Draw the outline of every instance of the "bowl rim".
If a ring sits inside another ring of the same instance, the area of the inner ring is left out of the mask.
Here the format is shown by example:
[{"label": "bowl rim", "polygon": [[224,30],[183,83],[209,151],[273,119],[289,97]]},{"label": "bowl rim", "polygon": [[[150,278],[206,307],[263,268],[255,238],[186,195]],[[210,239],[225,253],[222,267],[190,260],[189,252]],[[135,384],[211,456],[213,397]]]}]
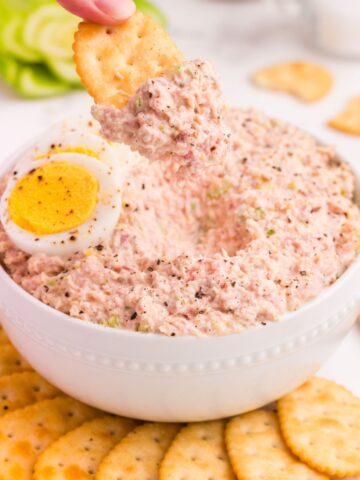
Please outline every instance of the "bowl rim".
[{"label": "bowl rim", "polygon": [[[13,280],[0,263],[0,282],[4,282],[14,291],[15,295],[19,295],[32,304],[34,308],[42,309],[45,314],[54,316],[67,324],[75,326],[80,329],[97,331],[112,336],[133,339],[137,338],[149,342],[156,340],[162,342],[172,342],[180,343],[189,342],[194,343],[200,341],[204,342],[209,341],[213,342],[217,339],[242,337],[257,330],[268,331],[275,328],[281,324],[287,324],[293,320],[305,315],[320,303],[327,301],[328,297],[334,295],[355,271],[360,269],[360,253],[352,263],[335,282],[324,289],[321,293],[311,300],[307,302],[298,309],[287,313],[281,317],[279,321],[266,323],[265,327],[261,325],[256,325],[246,328],[240,332],[223,335],[199,336],[192,335],[171,337],[157,333],[140,332],[123,329],[112,328],[92,322],[89,320],[83,320],[73,317],[43,303],[25,290]],[[19,156],[29,148],[50,129],[46,129],[42,133],[36,136],[18,148],[9,156],[4,161],[0,162],[0,177],[6,173]],[[360,186],[360,171],[344,158],[342,154],[336,153],[341,161],[349,166],[355,178],[355,182]],[[317,136],[312,136],[320,143],[325,143]],[[360,205],[360,192],[356,195],[359,197],[356,202]]]}]

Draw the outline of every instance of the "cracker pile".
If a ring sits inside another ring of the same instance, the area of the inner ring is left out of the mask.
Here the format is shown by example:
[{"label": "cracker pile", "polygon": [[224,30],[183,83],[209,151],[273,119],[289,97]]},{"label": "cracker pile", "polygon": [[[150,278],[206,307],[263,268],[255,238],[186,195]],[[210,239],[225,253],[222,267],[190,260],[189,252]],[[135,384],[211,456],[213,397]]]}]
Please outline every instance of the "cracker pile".
[{"label": "cracker pile", "polygon": [[[4,332],[0,329],[0,476],[0,480],[234,480],[333,480],[337,478],[355,479],[360,473],[360,400],[344,388],[329,380],[314,378],[278,401],[278,413],[263,409],[240,415],[231,419],[185,424],[142,422],[112,415],[99,411],[63,394],[30,368],[10,343]],[[15,374],[9,369],[9,355],[1,355],[10,349],[16,362]]]}]

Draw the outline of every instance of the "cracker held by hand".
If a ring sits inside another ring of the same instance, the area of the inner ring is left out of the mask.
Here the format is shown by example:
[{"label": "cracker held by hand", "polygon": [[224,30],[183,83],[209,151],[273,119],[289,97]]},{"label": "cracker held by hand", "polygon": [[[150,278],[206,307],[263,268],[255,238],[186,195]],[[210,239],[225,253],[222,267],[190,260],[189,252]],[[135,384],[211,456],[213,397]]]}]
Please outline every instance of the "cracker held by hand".
[{"label": "cracker held by hand", "polygon": [[32,480],[33,468],[38,455],[53,442],[66,433],[99,414],[94,408],[87,406],[67,396],[62,396],[49,400],[45,400],[8,414],[0,419],[0,480]]},{"label": "cracker held by hand", "polygon": [[225,421],[214,421],[212,422],[204,422],[191,424],[183,428],[177,436],[166,455],[160,467],[160,480],[181,480],[185,479],[207,480],[211,479],[222,480],[236,480],[229,462],[225,448],[224,433]]},{"label": "cracker held by hand", "polygon": [[313,102],[322,98],[330,89],[333,83],[332,74],[326,69],[319,65],[307,62],[291,62],[278,64],[259,70],[251,77],[255,85],[266,89],[275,90],[289,93],[307,102]]},{"label": "cracker held by hand", "polygon": [[114,105],[119,108],[123,107],[141,84],[149,78],[158,77],[181,62],[183,57],[167,32],[162,29],[160,25],[140,12],[136,12],[128,21],[118,26],[108,27],[85,22],[81,23],[75,35],[74,54],[77,71],[84,86],[97,103]]},{"label": "cracker held by hand", "polygon": [[360,475],[360,400],[346,389],[329,380],[318,378],[313,378],[301,387],[286,396],[278,402],[279,414],[281,429],[286,442],[295,455],[312,467],[327,474],[342,477]]},{"label": "cracker held by hand", "polygon": [[325,480],[329,478],[316,472],[293,456],[282,439],[276,414],[269,411],[259,410],[236,417],[229,422],[226,431],[226,443],[231,463],[239,480]]},{"label": "cracker held by hand", "polygon": [[29,370],[31,370],[31,366],[27,362],[17,351],[11,344],[1,346],[0,351],[0,377],[5,375],[9,375],[13,373]]},{"label": "cracker held by hand", "polygon": [[61,437],[47,448],[39,457],[35,465],[33,480],[90,480],[94,478],[99,464],[111,449],[127,434],[135,427],[136,422],[133,420],[108,415],[90,421],[73,430]]},{"label": "cracker held by hand", "polygon": [[340,131],[351,134],[356,135],[360,135],[360,96],[355,97],[349,101],[344,110],[335,117],[328,122],[329,126]]},{"label": "cracker held by hand", "polygon": [[154,480],[158,480],[159,465],[163,458],[173,439],[181,427],[180,425],[161,423],[148,423],[138,427],[123,439],[119,444],[104,460],[100,466],[97,475],[97,480],[117,480],[120,478],[124,480],[137,480],[141,479]]},{"label": "cracker held by hand", "polygon": [[0,417],[6,414],[45,399],[50,399],[60,395],[60,391],[49,383],[38,374],[36,372],[28,371],[5,376],[0,378]]}]

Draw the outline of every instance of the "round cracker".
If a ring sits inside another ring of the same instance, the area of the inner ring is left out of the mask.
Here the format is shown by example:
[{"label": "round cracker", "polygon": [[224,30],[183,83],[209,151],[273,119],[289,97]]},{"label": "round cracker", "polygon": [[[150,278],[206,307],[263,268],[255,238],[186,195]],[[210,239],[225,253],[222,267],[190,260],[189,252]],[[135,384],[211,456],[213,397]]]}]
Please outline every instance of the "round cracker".
[{"label": "round cracker", "polygon": [[35,465],[34,470],[33,480],[90,480],[94,478],[100,463],[112,448],[126,435],[136,426],[136,421],[110,415],[90,420],[74,430],[61,437],[47,448],[39,457]]},{"label": "round cracker", "polygon": [[253,83],[257,86],[268,89],[286,92],[291,94],[307,102],[312,102],[321,99],[330,89],[333,83],[333,79],[331,73],[325,68],[319,65],[309,62],[300,61],[296,62],[290,62],[277,64],[257,71],[252,77]]},{"label": "round cracker", "polygon": [[355,135],[360,135],[360,96],[353,98],[348,102],[343,111],[336,116],[328,122],[328,125],[333,128],[343,132]]},{"label": "round cracker", "polygon": [[0,480],[32,480],[33,466],[39,454],[62,435],[75,428],[84,422],[99,415],[98,411],[67,396],[60,396],[50,400],[45,400],[8,414],[0,419]]},{"label": "round cracker", "polygon": [[217,421],[196,423],[190,424],[182,429],[175,439],[164,458],[160,468],[160,480],[181,480],[185,479],[207,480],[211,479],[222,480],[234,480],[235,478],[226,451],[225,446],[224,435],[225,421]]},{"label": "round cracker", "polygon": [[306,465],[300,462],[289,450],[282,439],[276,414],[269,411],[259,410],[236,417],[229,422],[226,431],[226,443],[231,463],[235,471],[238,480],[325,480],[329,478],[316,472]]},{"label": "round cracker", "polygon": [[160,463],[174,438],[181,426],[176,424],[156,423],[148,423],[138,427],[120,442],[118,446],[106,457],[100,466],[97,475],[97,480],[137,480],[141,479],[154,480],[158,480],[159,467]]},{"label": "round cracker", "polygon": [[37,373],[32,371],[27,371],[1,377],[0,380],[0,417],[6,414],[45,399],[53,398],[60,395],[60,391],[49,383]]},{"label": "round cracker", "polygon": [[360,400],[345,388],[329,380],[315,377],[296,390],[286,396],[278,402],[280,425],[286,442],[295,455],[314,468],[329,475],[344,477],[360,475]]},{"label": "round cracker", "polygon": [[181,62],[183,57],[167,32],[163,30],[157,22],[138,11],[125,23],[112,27],[108,27],[85,22],[81,23],[75,35],[74,54],[77,71],[84,86],[97,103],[110,104],[120,108],[126,104],[130,96],[134,94],[141,84],[149,78],[158,77]]},{"label": "round cracker", "polygon": [[5,375],[9,375],[13,373],[29,370],[31,370],[31,366],[27,362],[17,351],[11,344],[7,344],[0,347],[0,377]]}]

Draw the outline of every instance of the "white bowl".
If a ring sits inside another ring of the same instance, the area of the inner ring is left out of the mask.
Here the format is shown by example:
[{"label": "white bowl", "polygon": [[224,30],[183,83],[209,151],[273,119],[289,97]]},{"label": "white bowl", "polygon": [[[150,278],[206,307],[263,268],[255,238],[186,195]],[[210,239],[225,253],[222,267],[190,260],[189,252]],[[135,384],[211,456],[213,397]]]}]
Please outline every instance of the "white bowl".
[{"label": "white bowl", "polygon": [[[15,284],[0,266],[0,308],[3,324],[13,343],[35,369],[51,382],[67,393],[87,403],[113,413],[153,421],[195,421],[230,416],[257,408],[273,401],[301,384],[314,374],[336,348],[355,321],[360,305],[360,260],[359,257],[336,283],[298,311],[288,314],[283,321],[223,337],[212,337],[201,339],[190,337],[170,337],[111,329],[71,318],[41,303]],[[0,166],[0,176],[7,172],[24,149]],[[360,175],[357,175],[357,201],[360,202]]]}]

